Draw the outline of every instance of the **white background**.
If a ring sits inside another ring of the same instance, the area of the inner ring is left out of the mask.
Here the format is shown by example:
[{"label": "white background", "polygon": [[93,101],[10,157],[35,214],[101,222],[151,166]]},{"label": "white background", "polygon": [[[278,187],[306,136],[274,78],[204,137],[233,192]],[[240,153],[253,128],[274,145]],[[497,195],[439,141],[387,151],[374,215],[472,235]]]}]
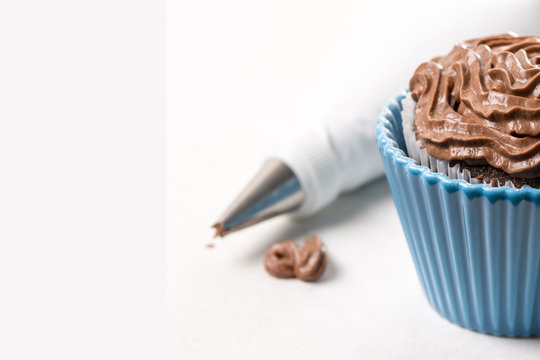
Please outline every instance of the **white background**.
[{"label": "white background", "polygon": [[165,4],[161,1],[94,0],[90,1],[23,1],[0,2],[0,359],[159,359],[165,356],[165,27]]},{"label": "white background", "polygon": [[[168,174],[167,215],[167,347],[170,359],[361,359],[489,359],[506,358],[537,359],[540,355],[540,339],[511,339],[483,335],[455,326],[439,316],[429,306],[422,293],[386,182],[381,180],[344,197],[313,217],[297,223],[282,217],[219,240],[215,249],[204,248],[212,236],[210,225],[255,172],[268,149],[293,133],[303,130],[331,114],[345,98],[358,106],[358,116],[373,120],[384,101],[406,85],[417,64],[446,51],[458,40],[513,30],[525,34],[538,34],[540,7],[535,1],[458,1],[446,2],[382,1],[208,1],[168,2],[167,21],[167,101],[167,167]],[[312,232],[320,235],[328,246],[330,259],[328,270],[319,283],[307,284],[294,280],[277,280],[264,273],[263,254],[272,243],[290,239],[301,241]]]}]

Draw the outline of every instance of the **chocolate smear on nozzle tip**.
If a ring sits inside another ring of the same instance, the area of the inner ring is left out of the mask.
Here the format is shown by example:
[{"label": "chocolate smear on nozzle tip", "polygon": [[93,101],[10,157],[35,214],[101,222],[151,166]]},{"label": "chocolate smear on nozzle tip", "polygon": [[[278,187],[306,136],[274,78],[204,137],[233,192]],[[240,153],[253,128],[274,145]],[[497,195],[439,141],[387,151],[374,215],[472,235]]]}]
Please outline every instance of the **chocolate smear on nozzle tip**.
[{"label": "chocolate smear on nozzle tip", "polygon": [[227,233],[223,222],[219,223],[216,223],[211,227],[215,229],[214,239],[215,238],[220,237],[224,237]]}]

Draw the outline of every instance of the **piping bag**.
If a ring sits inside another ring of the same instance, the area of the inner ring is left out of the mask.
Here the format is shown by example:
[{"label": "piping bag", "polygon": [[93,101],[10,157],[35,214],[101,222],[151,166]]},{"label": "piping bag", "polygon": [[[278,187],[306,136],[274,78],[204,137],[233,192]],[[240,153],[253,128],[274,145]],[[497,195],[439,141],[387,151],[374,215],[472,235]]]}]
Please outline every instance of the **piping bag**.
[{"label": "piping bag", "polygon": [[216,231],[215,236],[223,236],[270,218],[286,213],[298,217],[307,217],[329,204],[341,194],[352,191],[364,184],[383,175],[383,166],[379,156],[375,138],[375,128],[373,122],[359,120],[352,111],[349,116],[342,114],[330,117],[331,121],[326,122],[283,147],[277,149],[270,154],[260,170],[236,198],[213,226]]}]

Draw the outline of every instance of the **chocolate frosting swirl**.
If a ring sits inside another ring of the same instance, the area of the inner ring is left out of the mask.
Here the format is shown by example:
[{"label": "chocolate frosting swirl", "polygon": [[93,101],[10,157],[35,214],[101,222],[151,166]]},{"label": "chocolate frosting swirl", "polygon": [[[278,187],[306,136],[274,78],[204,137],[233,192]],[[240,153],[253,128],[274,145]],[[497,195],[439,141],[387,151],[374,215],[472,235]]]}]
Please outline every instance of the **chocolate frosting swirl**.
[{"label": "chocolate frosting swirl", "polygon": [[318,279],[324,273],[327,263],[327,257],[324,245],[317,236],[309,236],[301,250],[293,241],[287,241],[273,245],[266,253],[264,264],[268,273],[277,278],[287,278],[296,277],[301,280],[306,281],[313,281]]},{"label": "chocolate frosting swirl", "polygon": [[462,160],[471,165],[490,165],[516,177],[529,178],[540,176],[540,37],[504,34],[470,40],[459,43],[445,56],[435,58],[419,66],[410,81],[412,96],[417,103],[415,114],[415,130],[417,138],[421,140],[429,154],[444,160]]}]

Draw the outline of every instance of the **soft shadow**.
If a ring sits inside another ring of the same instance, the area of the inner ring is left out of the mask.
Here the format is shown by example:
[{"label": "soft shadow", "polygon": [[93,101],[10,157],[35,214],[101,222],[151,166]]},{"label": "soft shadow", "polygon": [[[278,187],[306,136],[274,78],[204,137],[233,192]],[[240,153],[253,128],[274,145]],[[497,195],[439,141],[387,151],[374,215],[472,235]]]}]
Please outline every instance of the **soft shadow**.
[{"label": "soft shadow", "polygon": [[323,275],[315,282],[317,283],[321,283],[330,282],[337,278],[339,274],[339,269],[334,260],[333,262],[331,257],[329,257],[326,270],[325,270]]},{"label": "soft shadow", "polygon": [[[246,253],[246,260],[250,261],[254,260],[259,261],[269,247],[275,243],[287,240],[302,240],[311,234],[316,234],[320,229],[345,223],[356,217],[357,215],[370,210],[373,205],[385,198],[391,196],[386,178],[380,178],[361,187],[355,191],[342,196],[321,211],[305,219],[295,220],[285,222],[276,227],[271,233],[264,235],[257,241],[258,246],[248,253]],[[327,269],[327,272],[333,272],[337,273],[336,269]],[[336,275],[326,274],[325,277],[333,277]]]}]

